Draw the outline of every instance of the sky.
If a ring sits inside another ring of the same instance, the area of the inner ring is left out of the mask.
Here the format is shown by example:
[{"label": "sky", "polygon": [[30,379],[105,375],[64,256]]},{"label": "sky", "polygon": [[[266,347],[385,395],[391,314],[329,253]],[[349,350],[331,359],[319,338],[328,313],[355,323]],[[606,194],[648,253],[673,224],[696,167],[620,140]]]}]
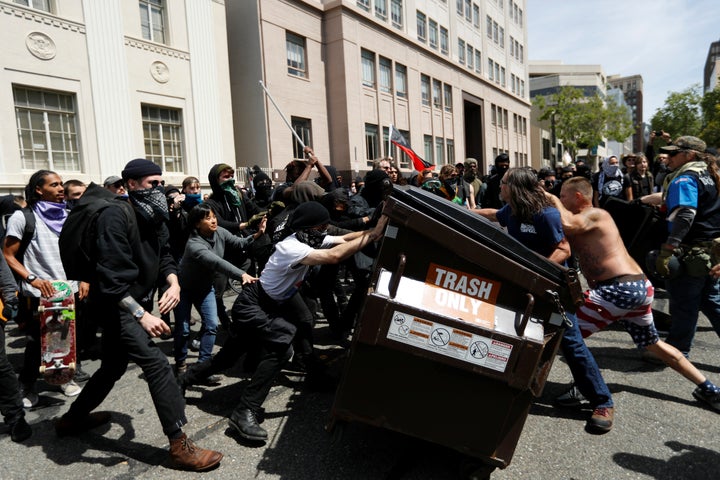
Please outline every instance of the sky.
[{"label": "sky", "polygon": [[639,74],[643,79],[643,119],[647,124],[658,108],[662,108],[669,92],[680,92],[697,83],[702,87],[705,62],[711,42],[720,40],[720,1],[713,0],[527,0],[526,13],[528,28],[527,56],[531,60],[561,60],[563,64],[600,65],[606,76],[617,74],[624,76]]}]

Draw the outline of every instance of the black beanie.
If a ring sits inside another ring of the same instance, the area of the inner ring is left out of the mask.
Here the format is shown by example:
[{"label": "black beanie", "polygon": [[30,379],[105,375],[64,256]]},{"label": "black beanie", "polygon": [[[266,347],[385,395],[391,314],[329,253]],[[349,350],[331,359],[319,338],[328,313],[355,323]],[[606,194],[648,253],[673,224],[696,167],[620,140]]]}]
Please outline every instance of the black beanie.
[{"label": "black beanie", "polygon": [[308,201],[303,203],[294,209],[289,225],[292,229],[296,231],[310,228],[330,223],[330,216],[328,211],[323,205],[316,201]]},{"label": "black beanie", "polygon": [[384,178],[389,178],[387,174],[383,170],[379,169],[369,171],[366,176],[364,181],[366,187],[381,183]]},{"label": "black beanie", "polygon": [[154,163],[146,159],[138,158],[128,162],[121,174],[124,180],[133,179],[140,179],[152,175],[162,175],[162,169]]},{"label": "black beanie", "polygon": [[272,182],[269,176],[262,172],[258,172],[260,173],[255,174],[252,181],[253,182],[253,186],[257,189],[258,188],[258,184],[262,181],[266,181]]}]

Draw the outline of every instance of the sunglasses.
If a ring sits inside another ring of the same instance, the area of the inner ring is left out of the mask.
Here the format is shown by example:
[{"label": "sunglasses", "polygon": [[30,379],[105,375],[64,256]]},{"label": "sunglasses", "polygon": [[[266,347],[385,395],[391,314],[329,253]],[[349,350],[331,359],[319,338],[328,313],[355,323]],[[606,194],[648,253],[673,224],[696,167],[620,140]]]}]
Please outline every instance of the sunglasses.
[{"label": "sunglasses", "polygon": [[161,185],[163,186],[165,185],[165,181],[163,180],[153,180],[155,181],[151,181],[150,184],[153,188],[155,188]]}]

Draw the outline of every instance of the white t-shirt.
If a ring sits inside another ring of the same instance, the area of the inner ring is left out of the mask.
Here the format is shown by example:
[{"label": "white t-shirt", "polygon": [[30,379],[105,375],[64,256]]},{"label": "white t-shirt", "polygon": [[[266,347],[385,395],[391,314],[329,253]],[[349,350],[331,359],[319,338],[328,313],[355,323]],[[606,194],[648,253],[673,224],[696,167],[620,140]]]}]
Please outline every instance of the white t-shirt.
[{"label": "white t-shirt", "polygon": [[[310,267],[301,263],[314,249],[310,246],[299,241],[294,233],[277,244],[260,276],[260,282],[264,290],[273,300],[284,301],[293,296],[299,288]],[[341,242],[341,237],[325,236],[321,248],[325,248]]]},{"label": "white t-shirt", "polygon": [[[29,272],[44,280],[62,280],[66,278],[59,251],[59,236],[49,228],[37,214],[33,213],[35,217],[35,232],[24,254],[22,263]],[[7,236],[22,240],[25,224],[25,217],[22,211],[15,211],[8,221],[7,228]],[[23,281],[18,285],[24,295],[40,298],[40,291]],[[74,292],[77,292],[77,282],[69,282]]]}]

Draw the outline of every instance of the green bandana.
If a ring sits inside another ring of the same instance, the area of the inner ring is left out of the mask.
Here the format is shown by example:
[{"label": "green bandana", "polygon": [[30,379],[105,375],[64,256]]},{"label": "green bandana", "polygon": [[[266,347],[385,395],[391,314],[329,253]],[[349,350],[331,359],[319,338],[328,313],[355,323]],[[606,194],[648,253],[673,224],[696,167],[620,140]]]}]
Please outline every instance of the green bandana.
[{"label": "green bandana", "polygon": [[235,187],[235,179],[229,179],[220,185],[226,195],[225,195],[231,205],[238,207],[242,205],[241,197],[238,191]]}]

